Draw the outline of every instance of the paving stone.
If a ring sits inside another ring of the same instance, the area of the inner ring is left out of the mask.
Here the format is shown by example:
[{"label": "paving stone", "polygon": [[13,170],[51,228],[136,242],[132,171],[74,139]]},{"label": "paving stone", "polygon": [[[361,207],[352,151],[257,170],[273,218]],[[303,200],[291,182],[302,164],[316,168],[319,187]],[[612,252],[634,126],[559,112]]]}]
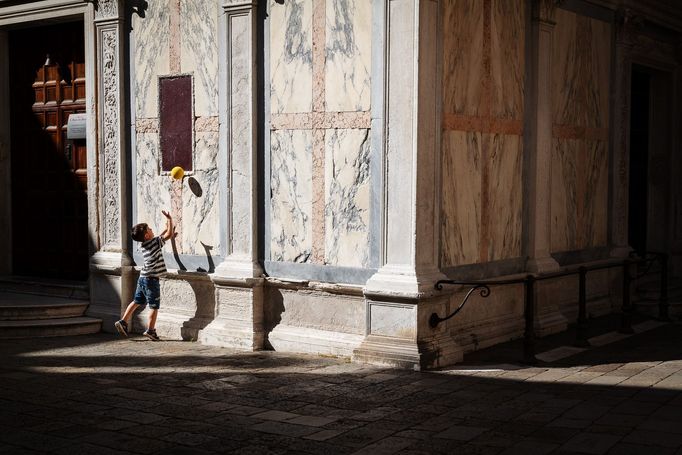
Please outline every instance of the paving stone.
[{"label": "paving stone", "polygon": [[325,441],[332,438],[337,436],[344,432],[344,430],[323,430],[304,436],[305,439],[309,439],[319,441]]},{"label": "paving stone", "polygon": [[561,417],[547,424],[548,427],[561,427],[577,429],[584,429],[590,426],[593,421],[586,419],[570,419]]},{"label": "paving stone", "polygon": [[73,444],[55,451],[53,453],[64,455],[91,455],[95,454],[100,455],[107,455],[126,454],[133,453],[122,448],[116,449],[93,445],[93,444],[77,442]]},{"label": "paving stone", "polygon": [[[317,416],[307,416],[303,415],[287,421],[290,423],[301,425],[316,427],[321,427],[327,425],[332,422],[339,419],[334,418],[330,418]],[[253,417],[257,417],[257,415]]]},{"label": "paving stone", "polygon": [[41,452],[46,452],[67,446],[71,444],[70,439],[50,435],[16,429],[10,432],[5,430],[0,433],[0,439],[3,443]]},{"label": "paving stone", "polygon": [[327,441],[333,444],[358,448],[364,447],[392,434],[392,431],[371,429],[364,427],[349,430]]},{"label": "paving stone", "polygon": [[218,440],[218,438],[213,436],[202,434],[193,433],[187,432],[176,432],[165,435],[159,439],[163,439],[162,440],[188,446],[196,446],[210,442]]},{"label": "paving stone", "polygon": [[460,441],[468,441],[473,439],[483,433],[489,430],[489,428],[476,427],[459,425],[455,425],[435,435],[436,438],[441,438],[452,439]]},{"label": "paving stone", "polygon": [[82,441],[95,445],[99,445],[114,449],[119,448],[132,451],[139,453],[152,453],[172,446],[172,444],[161,440],[134,436],[119,432],[104,431],[100,431],[81,438]]},{"label": "paving stone", "polygon": [[560,446],[551,443],[531,440],[525,440],[527,441],[522,441],[504,450],[500,455],[545,455],[553,452]]},{"label": "paving stone", "polygon": [[561,450],[585,453],[599,455],[606,453],[609,449],[619,441],[622,437],[605,434],[599,434],[583,432],[573,437],[561,446]]},{"label": "paving stone", "polygon": [[318,431],[317,428],[298,425],[277,421],[267,421],[252,426],[251,429],[255,431],[284,435],[295,436],[304,436]]},{"label": "paving stone", "polygon": [[257,419],[279,421],[286,421],[300,417],[300,415],[287,412],[272,410],[267,411],[256,414],[253,414],[252,417]]},{"label": "paving stone", "polygon": [[395,437],[388,437],[367,446],[355,452],[356,455],[391,455],[412,445],[415,441],[411,439],[403,438],[393,436]]},{"label": "paving stone", "polygon": [[682,434],[678,434],[647,430],[647,431],[636,429],[623,439],[623,442],[630,443],[664,447],[673,448],[678,448],[682,446]]},{"label": "paving stone", "polygon": [[657,455],[671,455],[675,453],[674,449],[660,447],[652,448],[652,446],[626,443],[618,443],[609,450],[609,455],[652,455],[653,452]]}]

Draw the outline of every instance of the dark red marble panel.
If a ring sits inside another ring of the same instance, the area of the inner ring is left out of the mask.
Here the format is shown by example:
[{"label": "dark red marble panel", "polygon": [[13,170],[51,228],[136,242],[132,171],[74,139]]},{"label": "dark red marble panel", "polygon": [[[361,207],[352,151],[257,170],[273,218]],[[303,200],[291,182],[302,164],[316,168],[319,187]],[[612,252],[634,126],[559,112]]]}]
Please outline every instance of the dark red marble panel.
[{"label": "dark red marble panel", "polygon": [[176,76],[178,77],[161,78],[159,83],[160,123],[160,144],[162,159],[162,171],[169,171],[176,166],[180,166],[186,171],[192,170],[192,126],[193,122],[192,95],[192,83],[191,76]]}]

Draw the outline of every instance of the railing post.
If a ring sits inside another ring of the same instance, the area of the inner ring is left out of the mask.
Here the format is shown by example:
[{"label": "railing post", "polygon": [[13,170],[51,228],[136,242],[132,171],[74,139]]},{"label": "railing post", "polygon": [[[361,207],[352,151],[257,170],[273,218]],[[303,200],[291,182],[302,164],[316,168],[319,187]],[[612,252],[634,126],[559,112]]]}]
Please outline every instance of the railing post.
[{"label": "railing post", "polygon": [[661,268],[661,281],[660,285],[659,308],[659,320],[664,321],[670,321],[669,317],[668,294],[668,256],[666,253],[662,253],[659,257],[660,264]]},{"label": "railing post", "polygon": [[589,342],[587,340],[587,334],[588,324],[586,314],[586,282],[587,268],[582,265],[579,269],[579,301],[578,316],[576,330],[576,335],[575,346],[583,347],[590,346]]},{"label": "railing post", "polygon": [[523,362],[529,364],[534,364],[538,362],[535,356],[535,344],[534,321],[535,317],[534,302],[535,295],[534,290],[536,280],[535,276],[528,274],[524,282],[525,298],[524,312],[525,326],[523,348]]},{"label": "railing post", "polygon": [[632,309],[630,291],[632,278],[630,274],[630,266],[632,261],[629,259],[625,259],[623,265],[623,285],[622,306],[621,310],[622,312],[620,333],[634,333],[634,332],[631,326],[631,316]]}]

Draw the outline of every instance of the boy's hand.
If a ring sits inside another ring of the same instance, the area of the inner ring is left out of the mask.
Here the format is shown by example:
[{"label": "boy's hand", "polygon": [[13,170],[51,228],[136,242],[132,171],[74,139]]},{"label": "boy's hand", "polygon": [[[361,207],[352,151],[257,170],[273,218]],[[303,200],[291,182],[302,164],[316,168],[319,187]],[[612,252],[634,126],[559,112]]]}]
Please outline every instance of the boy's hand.
[{"label": "boy's hand", "polygon": [[167,240],[176,235],[175,232],[175,228],[173,225],[172,218],[169,212],[162,210],[162,214],[166,217],[166,228],[163,232],[161,237],[165,240]]}]

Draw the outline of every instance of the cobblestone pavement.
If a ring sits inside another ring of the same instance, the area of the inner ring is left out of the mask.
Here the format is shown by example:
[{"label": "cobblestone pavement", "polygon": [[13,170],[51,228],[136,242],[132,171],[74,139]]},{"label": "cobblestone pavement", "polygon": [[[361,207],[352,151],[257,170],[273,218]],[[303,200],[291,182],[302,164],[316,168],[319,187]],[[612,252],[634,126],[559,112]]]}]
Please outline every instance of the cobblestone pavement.
[{"label": "cobblestone pavement", "polygon": [[529,368],[509,361],[498,365],[474,358],[455,368],[434,372],[412,372],[351,364],[343,359],[295,355],[272,352],[244,353],[187,342],[154,342],[139,338],[122,339],[108,334],[81,337],[1,341],[0,350],[0,453],[106,454],[110,453],[365,454],[394,454],[461,453],[488,454],[601,453],[682,454],[682,324],[661,325],[636,335]]}]

